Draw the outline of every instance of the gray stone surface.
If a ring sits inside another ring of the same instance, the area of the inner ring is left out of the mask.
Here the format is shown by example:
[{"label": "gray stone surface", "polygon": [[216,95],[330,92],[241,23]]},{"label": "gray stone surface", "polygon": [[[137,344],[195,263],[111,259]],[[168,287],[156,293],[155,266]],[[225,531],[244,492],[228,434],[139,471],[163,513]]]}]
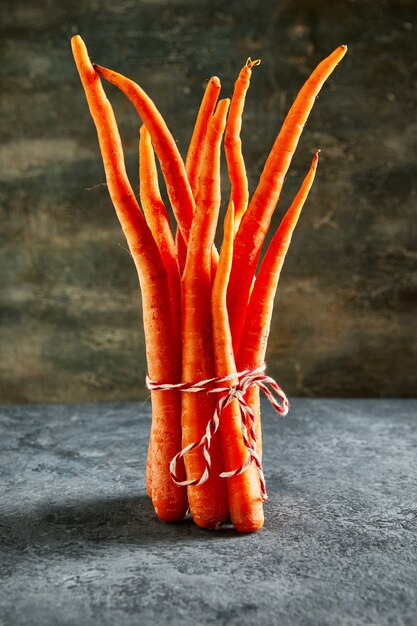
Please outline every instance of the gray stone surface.
[{"label": "gray stone surface", "polygon": [[[153,97],[185,155],[205,81],[214,74],[221,76],[223,97],[230,96],[237,73],[248,56],[263,58],[254,74],[245,109],[243,144],[252,193],[278,129],[299,87],[319,60],[341,43],[349,44],[349,53],[325,86],[305,129],[273,222],[275,227],[306,172],[315,148],[322,149],[316,182],[299,223],[281,280],[268,355],[270,368],[290,394],[302,396],[382,396],[412,397],[416,396],[417,336],[409,334],[417,316],[416,230],[417,158],[416,105],[416,0],[82,0],[0,0],[0,403],[123,401],[143,398],[143,386],[138,383],[146,371],[137,276],[107,192],[96,134],[69,48],[70,36],[78,31],[84,38],[95,61],[115,69],[138,81]],[[115,89],[105,86],[120,124],[132,186],[137,189],[137,136],[140,122],[129,102]],[[229,187],[224,177],[223,207],[227,205]]]},{"label": "gray stone surface", "polygon": [[282,421],[265,407],[265,463],[270,499],[266,507],[266,526],[259,534],[239,536],[229,529],[213,532],[199,530],[190,520],[171,526],[158,521],[145,494],[143,476],[150,411],[148,404],[9,407],[0,409],[1,455],[0,544],[1,548],[0,625],[5,626],[59,625],[72,626],[127,626],[143,624],[220,625],[402,625],[415,626],[417,607],[416,585],[417,507],[416,495],[417,401],[294,400],[291,415]]}]

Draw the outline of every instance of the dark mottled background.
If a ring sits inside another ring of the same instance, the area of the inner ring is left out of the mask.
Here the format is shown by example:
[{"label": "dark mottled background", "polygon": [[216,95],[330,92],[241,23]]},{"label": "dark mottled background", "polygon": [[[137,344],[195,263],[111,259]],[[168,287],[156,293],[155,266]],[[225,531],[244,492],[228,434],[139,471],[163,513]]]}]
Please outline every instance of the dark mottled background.
[{"label": "dark mottled background", "polygon": [[[416,1],[252,0],[129,0],[49,1],[1,0],[1,34],[0,254],[0,402],[87,401],[143,398],[145,366],[139,292],[135,272],[107,193],[95,132],[70,52],[69,39],[74,32],[84,36],[93,59],[135,78],[155,98],[184,155],[205,81],[212,73],[221,76],[224,96],[230,94],[236,73],[249,55],[262,58],[263,64],[255,70],[246,109],[243,139],[252,190],[283,117],[299,87],[317,62],[340,43],[349,43],[350,51],[322,92],[299,146],[274,223],[278,221],[307,168],[315,147],[323,148],[318,177],[295,236],[280,284],[268,357],[270,369],[290,394],[344,396],[411,396],[416,394],[416,128]],[[128,102],[112,88],[106,87],[121,126],[131,178],[136,183],[138,118]]]}]

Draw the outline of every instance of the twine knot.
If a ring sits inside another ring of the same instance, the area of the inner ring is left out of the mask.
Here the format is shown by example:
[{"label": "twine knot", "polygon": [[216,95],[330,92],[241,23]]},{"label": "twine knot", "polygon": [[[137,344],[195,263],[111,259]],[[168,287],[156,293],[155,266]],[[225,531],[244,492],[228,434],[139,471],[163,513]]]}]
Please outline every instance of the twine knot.
[{"label": "twine knot", "polygon": [[[209,478],[211,466],[211,458],[210,451],[212,438],[219,428],[221,415],[225,408],[236,399],[238,404],[241,418],[240,423],[243,441],[248,454],[246,461],[239,467],[231,471],[219,473],[221,478],[229,478],[241,474],[254,462],[259,477],[263,501],[267,499],[267,494],[262,464],[256,450],[255,415],[245,399],[245,395],[251,387],[256,386],[262,391],[277,413],[283,416],[287,415],[289,408],[289,402],[284,392],[274,379],[265,374],[265,365],[255,369],[249,369],[222,377],[216,377],[197,382],[172,384],[159,383],[146,376],[146,387],[152,391],[170,391],[174,390],[192,393],[213,393],[222,394],[217,403],[213,416],[209,421],[201,439],[188,445],[175,455],[170,463],[170,471],[173,481],[180,486],[198,486],[204,484]],[[177,462],[189,452],[200,447],[203,447],[203,454],[205,461],[205,469],[199,478],[188,480],[181,480],[177,473]],[[237,380],[234,384],[223,384]]]}]

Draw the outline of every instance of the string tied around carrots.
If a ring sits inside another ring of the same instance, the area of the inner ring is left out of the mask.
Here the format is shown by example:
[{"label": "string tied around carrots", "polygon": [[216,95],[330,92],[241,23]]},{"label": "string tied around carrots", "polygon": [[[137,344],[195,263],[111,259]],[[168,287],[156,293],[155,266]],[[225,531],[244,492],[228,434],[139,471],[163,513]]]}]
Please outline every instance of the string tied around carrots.
[{"label": "string tied around carrots", "polygon": [[[248,369],[221,377],[215,377],[196,382],[171,384],[154,381],[147,376],[146,381],[147,388],[152,391],[170,391],[174,390],[190,393],[222,394],[219,399],[212,417],[207,424],[205,432],[201,439],[186,446],[171,459],[170,466],[171,479],[179,486],[198,486],[204,484],[210,476],[211,464],[210,450],[213,436],[219,428],[221,416],[227,405],[236,400],[239,406],[241,421],[241,429],[244,445],[248,453],[247,459],[241,466],[230,471],[220,473],[220,478],[230,478],[243,473],[254,463],[259,477],[262,499],[267,500],[267,494],[263,467],[256,449],[255,418],[254,412],[245,399],[245,395],[251,387],[256,386],[262,391],[277,413],[283,416],[287,415],[289,408],[289,403],[285,393],[273,378],[265,374],[266,364],[254,369]],[[177,462],[190,451],[202,447],[206,467],[200,477],[188,480],[180,480],[177,471]],[[223,384],[238,380],[232,386]]]}]

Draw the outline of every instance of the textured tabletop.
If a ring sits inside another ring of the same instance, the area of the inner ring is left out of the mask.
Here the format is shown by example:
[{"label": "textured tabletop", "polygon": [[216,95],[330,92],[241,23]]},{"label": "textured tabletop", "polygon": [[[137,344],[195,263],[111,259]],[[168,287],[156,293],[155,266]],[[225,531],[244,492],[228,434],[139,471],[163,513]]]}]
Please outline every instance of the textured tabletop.
[{"label": "textured tabletop", "polygon": [[143,404],[9,407],[0,409],[0,624],[9,626],[62,624],[66,626],[160,624],[194,624],[355,625],[416,624],[417,617],[417,401],[385,400],[294,400],[291,415],[283,421],[264,406],[265,468],[270,499],[266,506],[266,528],[254,535],[238,535],[229,529],[210,533],[196,528],[190,520],[172,526],[157,521],[144,489],[144,468],[151,407]]}]

